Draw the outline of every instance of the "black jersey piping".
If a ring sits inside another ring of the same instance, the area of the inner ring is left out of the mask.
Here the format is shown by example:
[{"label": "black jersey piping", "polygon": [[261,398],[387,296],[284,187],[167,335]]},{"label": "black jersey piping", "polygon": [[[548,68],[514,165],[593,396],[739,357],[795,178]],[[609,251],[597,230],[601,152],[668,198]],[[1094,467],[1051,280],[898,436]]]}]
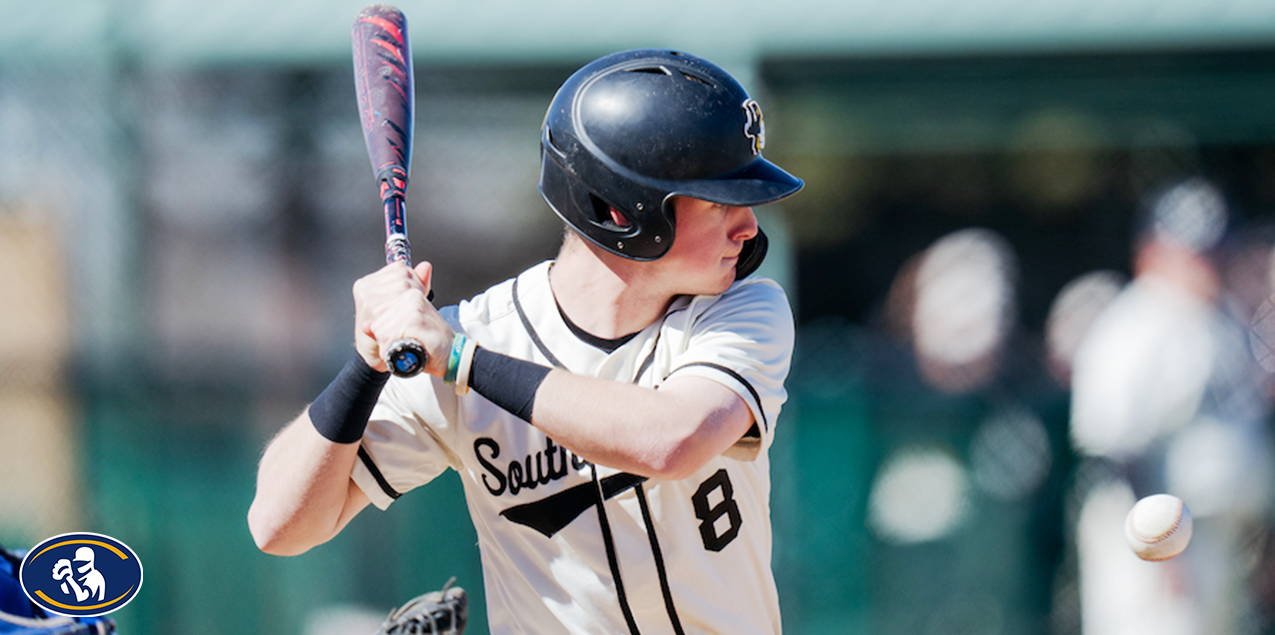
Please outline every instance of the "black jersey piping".
[{"label": "black jersey piping", "polygon": [[653,363],[656,352],[658,348],[659,341],[657,336],[656,342],[651,351],[643,361],[639,367],[635,377],[635,382],[640,379]]},{"label": "black jersey piping", "polygon": [[392,499],[396,499],[400,497],[402,493],[397,492],[388,482],[373,460],[361,444],[358,449],[358,456],[361,460],[383,492]]},{"label": "black jersey piping", "polygon": [[711,368],[727,374],[743,385],[748,391],[757,405],[758,411],[761,415],[763,428],[769,432],[768,420],[762,407],[762,403],[759,394],[754,387],[739,374],[735,371],[719,364],[708,362],[694,362],[681,366],[668,374],[671,376],[682,369],[699,366]]},{"label": "black jersey piping", "polygon": [[518,291],[519,281],[521,276],[514,278],[511,292],[514,306],[517,314],[525,330],[537,348],[553,367],[566,368],[551,352],[541,339],[535,330],[521,304]]},{"label": "black jersey piping", "polygon": [[[645,492],[644,481],[635,485],[635,490],[648,536],[665,606],[676,635],[684,635],[679,616],[676,610],[668,579],[667,570],[661,550]],[[640,366],[633,380],[635,385],[651,365],[660,341],[661,330],[657,335],[651,352]]]},{"label": "black jersey piping", "polygon": [[644,485],[640,482],[635,489],[640,508],[649,538],[650,544],[665,605],[674,630],[677,635],[685,635],[676,609],[668,579],[667,571],[645,493]]},{"label": "black jersey piping", "polygon": [[567,327],[578,339],[587,344],[610,354],[614,352],[637,336],[641,331],[632,333],[617,338],[607,339],[592,334],[575,324],[555,300],[555,304],[560,316]]},{"label": "black jersey piping", "polygon": [[617,598],[631,635],[640,635],[640,631],[628,601],[621,574],[613,536],[605,506],[605,497],[597,473],[596,465],[591,464],[592,479],[596,486],[598,518],[604,541],[604,546],[617,594]]},{"label": "black jersey piping", "polygon": [[640,365],[633,379],[632,383],[637,384],[641,378],[652,365],[662,337],[663,331],[663,322],[667,321],[669,317],[681,311],[685,310],[685,306],[670,311],[661,319],[662,323],[660,328],[657,330],[652,347],[650,352]]}]

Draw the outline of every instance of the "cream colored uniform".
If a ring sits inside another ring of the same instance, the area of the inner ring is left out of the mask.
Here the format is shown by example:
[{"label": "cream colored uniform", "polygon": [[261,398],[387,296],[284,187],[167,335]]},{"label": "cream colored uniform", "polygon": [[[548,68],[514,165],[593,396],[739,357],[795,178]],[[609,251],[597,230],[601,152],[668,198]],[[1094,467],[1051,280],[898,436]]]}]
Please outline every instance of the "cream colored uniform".
[{"label": "cream colored uniform", "polygon": [[550,292],[547,261],[443,313],[453,327],[490,350],[587,375],[655,387],[672,377],[691,375],[712,379],[738,393],[751,410],[756,424],[736,445],[682,481],[649,480],[581,460],[536,429],[473,392],[460,396],[434,377],[392,378],[385,388],[362,441],[353,478],[378,508],[385,509],[400,495],[453,468],[461,475],[466,499],[479,540],[491,632],[553,634],[780,633],[779,601],[771,568],[770,486],[768,452],[782,403],[795,335],[791,311],[782,289],[770,279],[751,277],[735,283],[723,295],[679,297],[660,319],[611,352],[571,329]]}]

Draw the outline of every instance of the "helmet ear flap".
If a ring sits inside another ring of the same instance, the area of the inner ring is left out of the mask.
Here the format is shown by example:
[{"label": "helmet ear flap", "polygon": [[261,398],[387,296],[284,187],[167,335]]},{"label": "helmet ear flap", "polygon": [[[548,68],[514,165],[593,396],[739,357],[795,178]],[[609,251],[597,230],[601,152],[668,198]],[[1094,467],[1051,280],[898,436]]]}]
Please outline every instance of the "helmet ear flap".
[{"label": "helmet ear flap", "polygon": [[754,272],[760,266],[768,251],[768,239],[763,231],[758,226],[757,235],[745,242],[736,265],[736,271],[735,280],[741,280]]}]

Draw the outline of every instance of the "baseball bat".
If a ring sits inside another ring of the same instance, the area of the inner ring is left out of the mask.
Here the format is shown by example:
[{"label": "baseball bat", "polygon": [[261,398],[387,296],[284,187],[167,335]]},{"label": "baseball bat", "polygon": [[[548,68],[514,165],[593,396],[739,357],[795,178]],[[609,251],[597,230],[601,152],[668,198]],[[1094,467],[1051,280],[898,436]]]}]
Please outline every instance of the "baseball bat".
[{"label": "baseball bat", "polygon": [[[354,79],[363,135],[383,206],[386,235],[385,251],[387,263],[400,262],[412,265],[406,226],[406,193],[409,177],[414,115],[414,78],[406,18],[400,10],[388,4],[372,4],[357,13],[352,32]],[[397,376],[409,377],[419,372],[427,363],[427,356],[419,340],[408,338],[393,342],[384,353],[389,370]]]}]

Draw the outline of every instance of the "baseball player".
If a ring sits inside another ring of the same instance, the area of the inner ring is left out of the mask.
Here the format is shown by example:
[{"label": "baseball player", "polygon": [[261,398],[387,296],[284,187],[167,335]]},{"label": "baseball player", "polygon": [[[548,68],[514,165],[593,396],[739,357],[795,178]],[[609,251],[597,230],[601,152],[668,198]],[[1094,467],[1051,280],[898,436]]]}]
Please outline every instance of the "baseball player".
[{"label": "baseball player", "polygon": [[[357,354],[308,409],[273,438],[261,460],[249,525],[261,550],[294,555],[331,539],[369,502],[381,509],[450,468],[459,472],[479,543],[492,633],[779,633],[782,627],[771,564],[768,451],[783,402],[794,336],[791,309],[778,284],[752,274],[765,255],[766,241],[751,208],[795,194],[804,183],[760,156],[764,143],[763,111],[732,76],[708,61],[675,50],[633,50],[601,57],[573,74],[554,96],[542,128],[541,194],[569,228],[557,256],[454,306],[436,312],[428,301],[431,265],[390,265],[354,283]],[[404,336],[422,341],[429,356],[425,375],[391,379],[380,353]]]}]

